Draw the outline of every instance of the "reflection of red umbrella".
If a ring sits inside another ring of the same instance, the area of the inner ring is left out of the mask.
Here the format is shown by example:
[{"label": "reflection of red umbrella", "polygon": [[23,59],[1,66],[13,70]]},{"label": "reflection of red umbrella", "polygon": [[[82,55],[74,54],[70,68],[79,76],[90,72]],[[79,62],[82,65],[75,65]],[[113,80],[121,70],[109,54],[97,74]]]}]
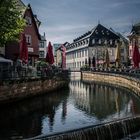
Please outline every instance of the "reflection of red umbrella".
[{"label": "reflection of red umbrella", "polygon": [[66,47],[65,49],[64,45],[61,46],[62,56],[62,69],[66,69]]},{"label": "reflection of red umbrella", "polygon": [[135,68],[139,68],[140,56],[137,44],[136,43],[135,41],[135,45],[133,49],[133,54],[132,58],[134,65]]},{"label": "reflection of red umbrella", "polygon": [[53,49],[52,44],[51,46],[51,42],[49,42],[48,47],[48,49],[46,57],[46,62],[50,63],[48,64],[53,64],[54,62]]},{"label": "reflection of red umbrella", "polygon": [[21,34],[20,45],[20,58],[22,61],[23,62],[27,64],[28,62],[28,49],[26,41],[26,38],[24,33]]}]

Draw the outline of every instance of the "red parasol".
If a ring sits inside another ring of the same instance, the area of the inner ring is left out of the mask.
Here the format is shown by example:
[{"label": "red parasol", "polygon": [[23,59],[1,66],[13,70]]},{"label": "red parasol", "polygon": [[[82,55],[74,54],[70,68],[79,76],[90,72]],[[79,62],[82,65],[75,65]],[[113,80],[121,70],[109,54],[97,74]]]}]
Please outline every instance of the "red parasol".
[{"label": "red parasol", "polygon": [[135,40],[135,44],[133,48],[133,53],[132,58],[134,66],[134,68],[139,68],[140,56],[138,48],[136,41]]},{"label": "red parasol", "polygon": [[54,62],[53,49],[52,44],[51,46],[51,42],[49,42],[48,47],[48,49],[46,57],[46,62],[50,63],[48,64],[53,64]]},{"label": "red parasol", "polygon": [[20,58],[22,61],[22,62],[27,64],[28,62],[28,49],[26,41],[26,38],[24,33],[22,33],[20,39],[21,37],[20,42]]}]

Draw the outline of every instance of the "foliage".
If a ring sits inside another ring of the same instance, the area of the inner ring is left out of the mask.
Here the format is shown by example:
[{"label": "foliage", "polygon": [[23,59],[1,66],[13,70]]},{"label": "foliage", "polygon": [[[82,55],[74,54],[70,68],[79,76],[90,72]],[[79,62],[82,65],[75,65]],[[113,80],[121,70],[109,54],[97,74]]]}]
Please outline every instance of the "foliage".
[{"label": "foliage", "polygon": [[0,47],[3,47],[5,45],[7,41],[11,41],[15,40],[17,41],[19,37],[19,33],[22,32],[25,25],[25,22],[22,16],[21,10],[17,4],[16,0],[0,0]]},{"label": "foliage", "polygon": [[47,62],[43,61],[38,61],[37,63],[37,67],[44,67],[44,68],[49,66],[49,64]]},{"label": "foliage", "polygon": [[87,64],[83,66],[79,69],[82,70],[90,70],[89,64],[88,66]]}]

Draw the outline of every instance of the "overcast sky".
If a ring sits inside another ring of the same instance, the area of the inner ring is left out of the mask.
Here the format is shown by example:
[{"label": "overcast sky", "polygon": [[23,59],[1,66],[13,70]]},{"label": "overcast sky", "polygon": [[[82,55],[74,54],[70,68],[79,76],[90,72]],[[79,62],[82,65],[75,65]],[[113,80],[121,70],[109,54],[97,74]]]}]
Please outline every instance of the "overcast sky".
[{"label": "overcast sky", "polygon": [[40,33],[41,33],[45,32],[46,34],[47,41],[51,41],[53,43],[63,43],[67,41],[71,43],[75,38],[85,33],[95,27],[98,23],[100,20],[100,23],[108,28],[113,28],[116,32],[120,32],[124,35],[128,34],[131,30],[132,24],[139,22],[140,22],[140,0],[24,0],[22,1],[26,4],[30,3],[32,7],[33,11],[38,17],[38,18],[42,23],[40,27]]}]

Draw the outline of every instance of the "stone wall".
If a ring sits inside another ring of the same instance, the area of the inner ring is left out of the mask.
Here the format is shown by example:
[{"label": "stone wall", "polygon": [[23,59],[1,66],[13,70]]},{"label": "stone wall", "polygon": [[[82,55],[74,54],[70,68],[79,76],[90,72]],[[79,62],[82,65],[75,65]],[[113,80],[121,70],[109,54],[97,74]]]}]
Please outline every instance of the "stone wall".
[{"label": "stone wall", "polygon": [[45,93],[56,90],[57,89],[68,85],[68,81],[63,79],[29,79],[31,80],[27,79],[29,80],[23,80],[25,81],[19,80],[9,81],[5,82],[1,85],[0,86],[0,103],[4,103],[13,101],[29,97]]},{"label": "stone wall", "polygon": [[125,87],[133,91],[139,96],[140,96],[140,80],[136,78],[131,77],[123,75],[116,74],[96,72],[82,72],[82,79],[86,81],[94,81],[103,82],[116,85],[119,86]]}]

